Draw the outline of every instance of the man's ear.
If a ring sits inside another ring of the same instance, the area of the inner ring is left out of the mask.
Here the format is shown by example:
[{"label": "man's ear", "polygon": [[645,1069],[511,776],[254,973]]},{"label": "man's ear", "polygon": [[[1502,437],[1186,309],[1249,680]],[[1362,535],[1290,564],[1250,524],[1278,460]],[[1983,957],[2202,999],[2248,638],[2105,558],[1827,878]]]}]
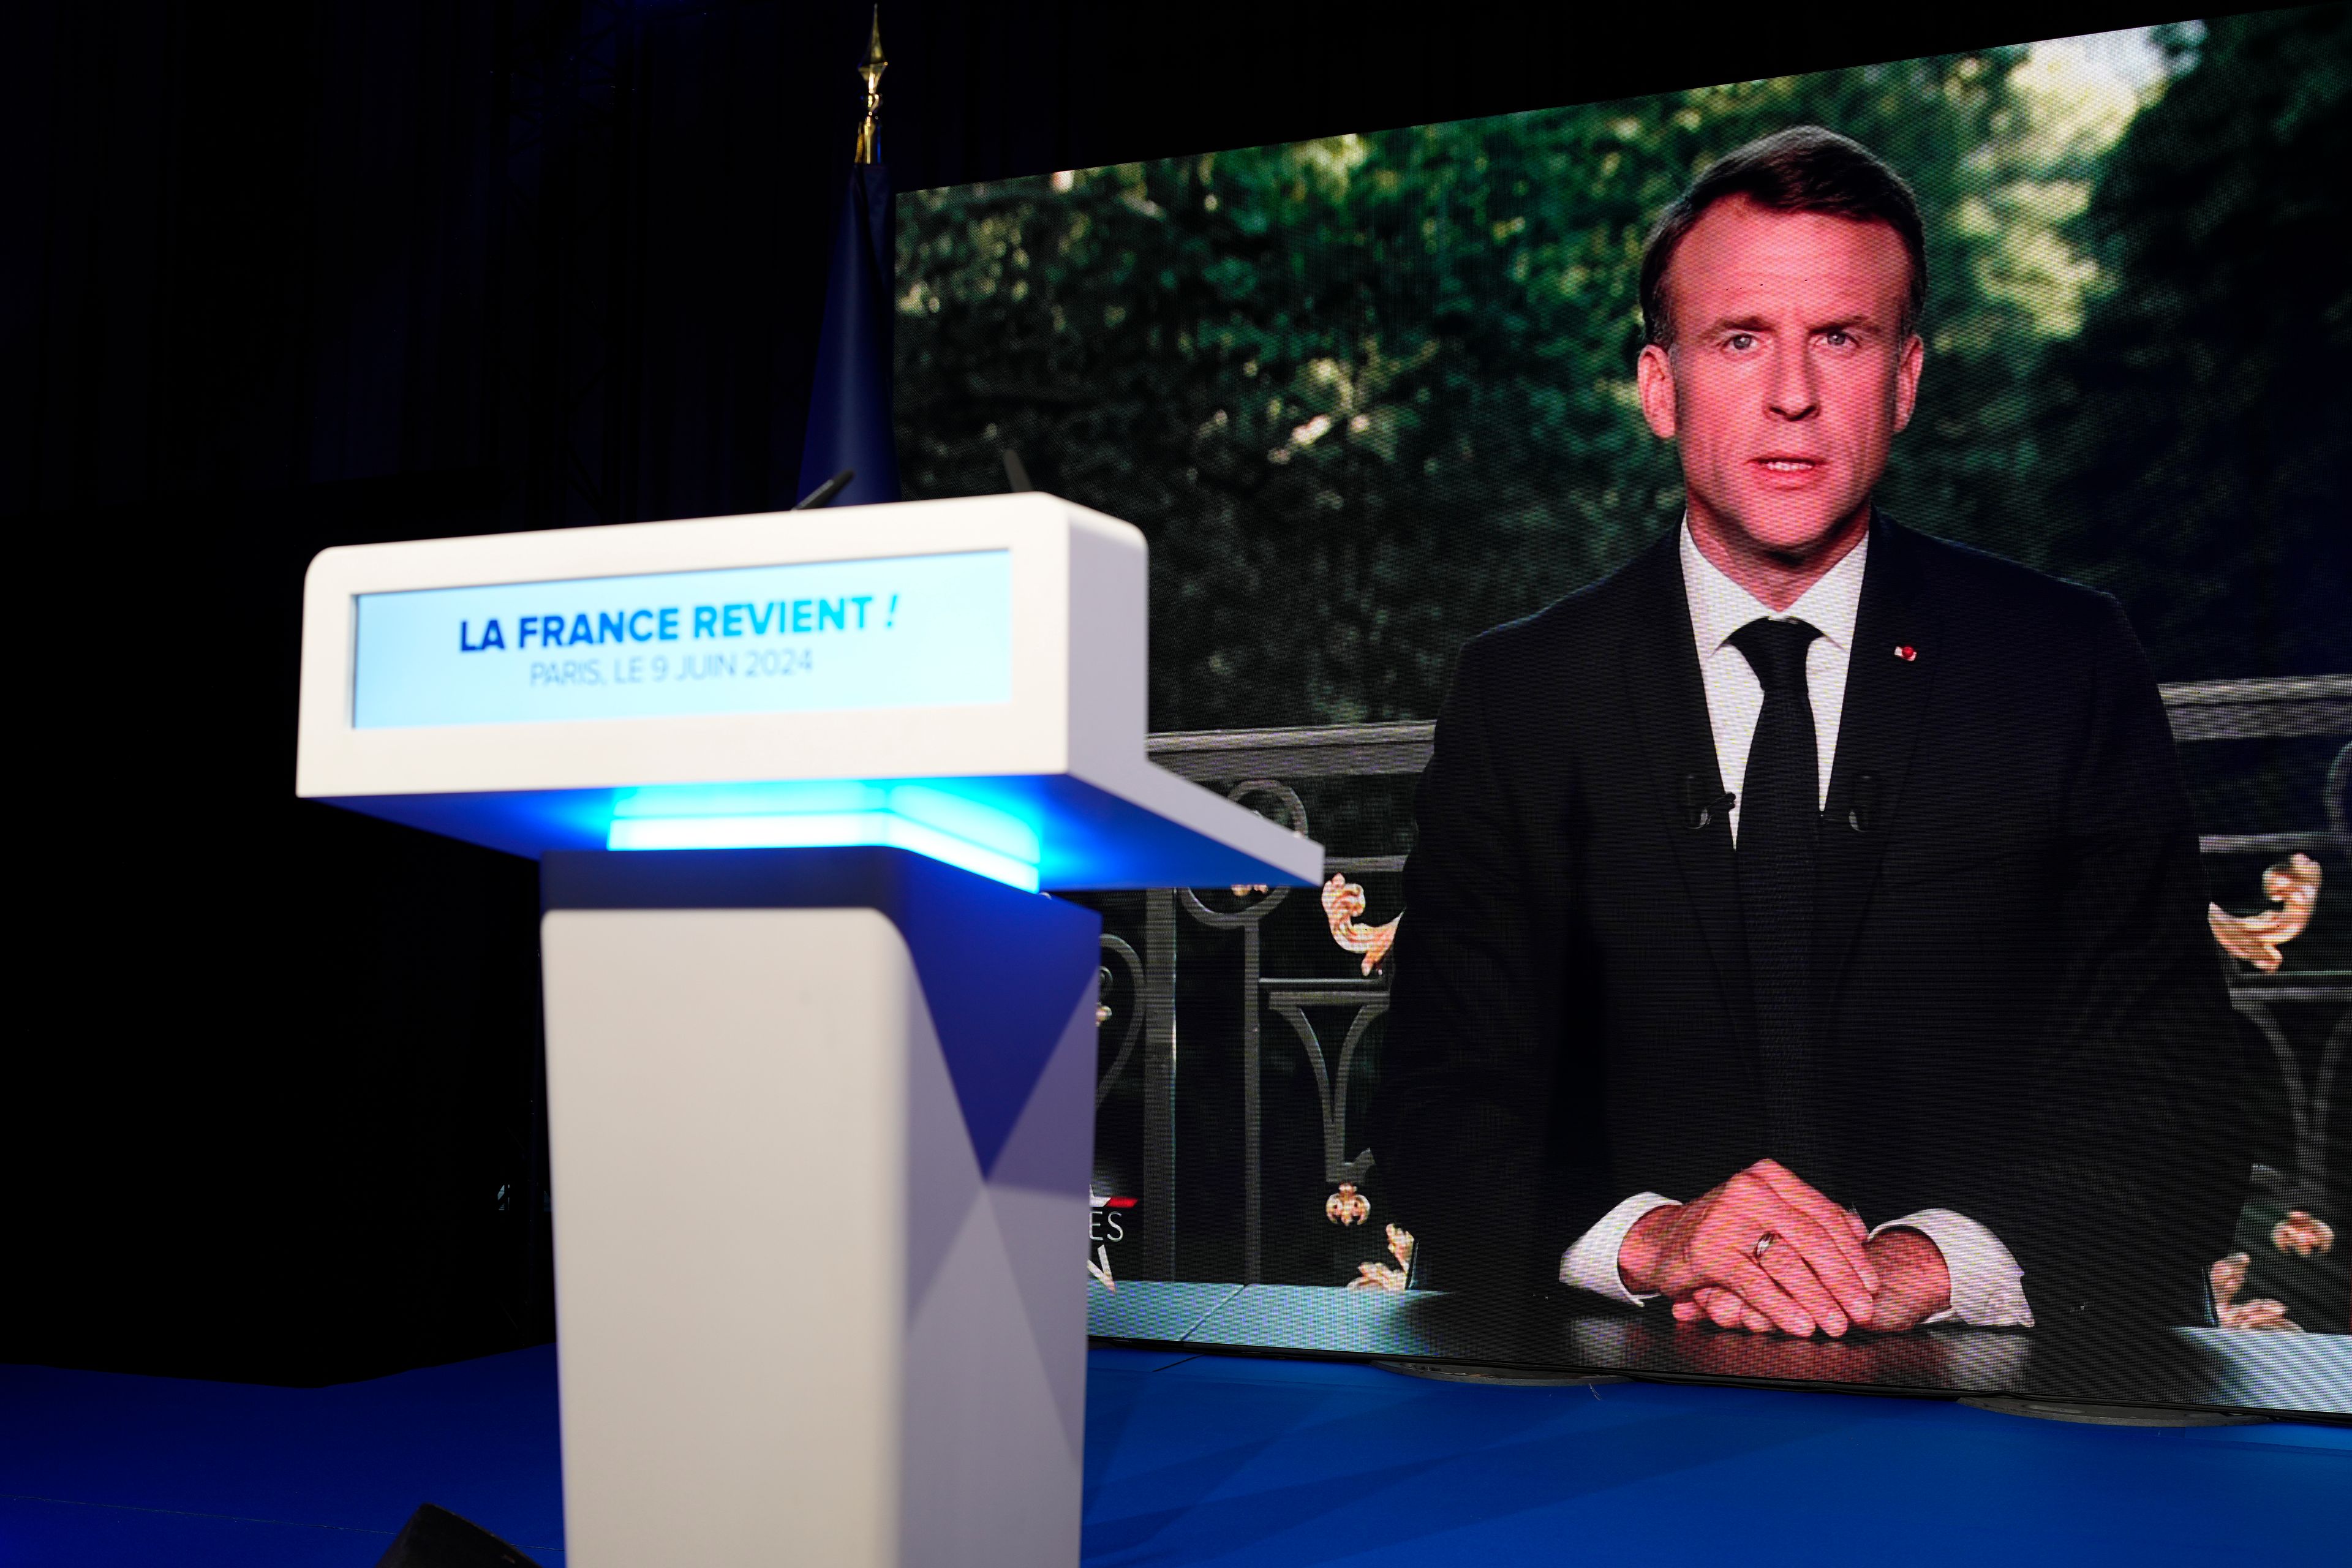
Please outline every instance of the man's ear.
[{"label": "man's ear", "polygon": [[[1644,418],[1654,434],[1661,439],[1670,439],[1677,434],[1676,400],[1672,364],[1667,350],[1654,343],[1643,346],[1636,362],[1637,390]],[[1902,410],[1901,418],[1908,419],[1907,403]]]},{"label": "man's ear", "polygon": [[1906,341],[1898,358],[1895,378],[1894,431],[1899,432],[1906,428],[1913,417],[1924,358],[1924,342],[1918,334],[1914,333]]}]

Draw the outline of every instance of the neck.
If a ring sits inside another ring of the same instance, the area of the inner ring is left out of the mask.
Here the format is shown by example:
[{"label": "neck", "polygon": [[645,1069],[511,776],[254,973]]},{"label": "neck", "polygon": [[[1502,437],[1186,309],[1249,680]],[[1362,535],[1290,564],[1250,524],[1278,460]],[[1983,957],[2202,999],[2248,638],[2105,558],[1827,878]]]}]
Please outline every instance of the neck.
[{"label": "neck", "polygon": [[1787,550],[1766,547],[1735,529],[1727,528],[1699,507],[1691,506],[1687,513],[1693,540],[1701,555],[1773,612],[1786,611],[1866,536],[1872,509],[1867,502],[1807,545]]}]

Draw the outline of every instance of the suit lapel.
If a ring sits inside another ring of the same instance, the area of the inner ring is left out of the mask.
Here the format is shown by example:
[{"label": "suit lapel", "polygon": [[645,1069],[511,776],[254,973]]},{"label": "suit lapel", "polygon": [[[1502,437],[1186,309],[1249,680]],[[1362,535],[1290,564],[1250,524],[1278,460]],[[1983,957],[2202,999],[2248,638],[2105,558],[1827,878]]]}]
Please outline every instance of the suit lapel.
[{"label": "suit lapel", "polygon": [[[1824,1039],[1842,974],[1867,909],[1891,826],[1900,807],[1920,725],[1944,647],[1939,624],[1922,590],[1913,535],[1882,513],[1874,517],[1820,844],[1812,965],[1816,1041]],[[1865,772],[1876,775],[1876,799],[1865,831],[1853,826],[1856,777]]]},{"label": "suit lapel", "polygon": [[1622,661],[1630,705],[1644,756],[1651,788],[1684,889],[1695,911],[1753,1090],[1761,1093],[1729,821],[1719,805],[1710,806],[1706,826],[1695,831],[1685,826],[1679,805],[1683,777],[1696,773],[1708,800],[1724,794],[1680,570],[1679,531],[1669,534],[1629,569],[1640,574],[1642,616],[1622,647]]}]

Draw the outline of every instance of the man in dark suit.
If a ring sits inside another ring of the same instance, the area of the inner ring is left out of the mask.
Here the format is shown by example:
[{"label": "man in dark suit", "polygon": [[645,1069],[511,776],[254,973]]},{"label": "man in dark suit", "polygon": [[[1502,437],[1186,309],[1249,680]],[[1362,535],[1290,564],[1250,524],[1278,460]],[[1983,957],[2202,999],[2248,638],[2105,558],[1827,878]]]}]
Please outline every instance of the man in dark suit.
[{"label": "man in dark suit", "polygon": [[1465,647],[1420,789],[1373,1146],[1396,1206],[1440,1286],[1579,1289],[1758,1332],[1898,1331],[1948,1318],[1991,1327],[2189,1320],[2204,1263],[2225,1251],[2248,1169],[2226,985],[2206,932],[2206,886],[2176,752],[2150,670],[2112,598],[1901,527],[1870,499],[1918,390],[1927,277],[1919,212],[1899,176],[1850,139],[1804,127],[1752,143],[1714,164],[1660,221],[1643,258],[1640,399],[1654,432],[1676,441],[1687,494],[1684,525],[1612,576]]}]

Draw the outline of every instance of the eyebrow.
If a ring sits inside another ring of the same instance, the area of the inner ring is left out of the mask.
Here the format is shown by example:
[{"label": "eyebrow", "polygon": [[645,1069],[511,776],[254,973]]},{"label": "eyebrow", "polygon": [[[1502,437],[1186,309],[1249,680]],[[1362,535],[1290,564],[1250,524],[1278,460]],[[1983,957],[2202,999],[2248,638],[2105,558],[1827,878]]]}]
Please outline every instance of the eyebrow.
[{"label": "eyebrow", "polygon": [[[1703,331],[1700,336],[1712,336],[1728,332],[1768,332],[1773,330],[1773,322],[1760,316],[1720,317]],[[1846,316],[1811,325],[1807,330],[1810,334],[1836,331],[1850,333],[1876,331],[1879,328],[1868,313],[1851,313]]]}]

